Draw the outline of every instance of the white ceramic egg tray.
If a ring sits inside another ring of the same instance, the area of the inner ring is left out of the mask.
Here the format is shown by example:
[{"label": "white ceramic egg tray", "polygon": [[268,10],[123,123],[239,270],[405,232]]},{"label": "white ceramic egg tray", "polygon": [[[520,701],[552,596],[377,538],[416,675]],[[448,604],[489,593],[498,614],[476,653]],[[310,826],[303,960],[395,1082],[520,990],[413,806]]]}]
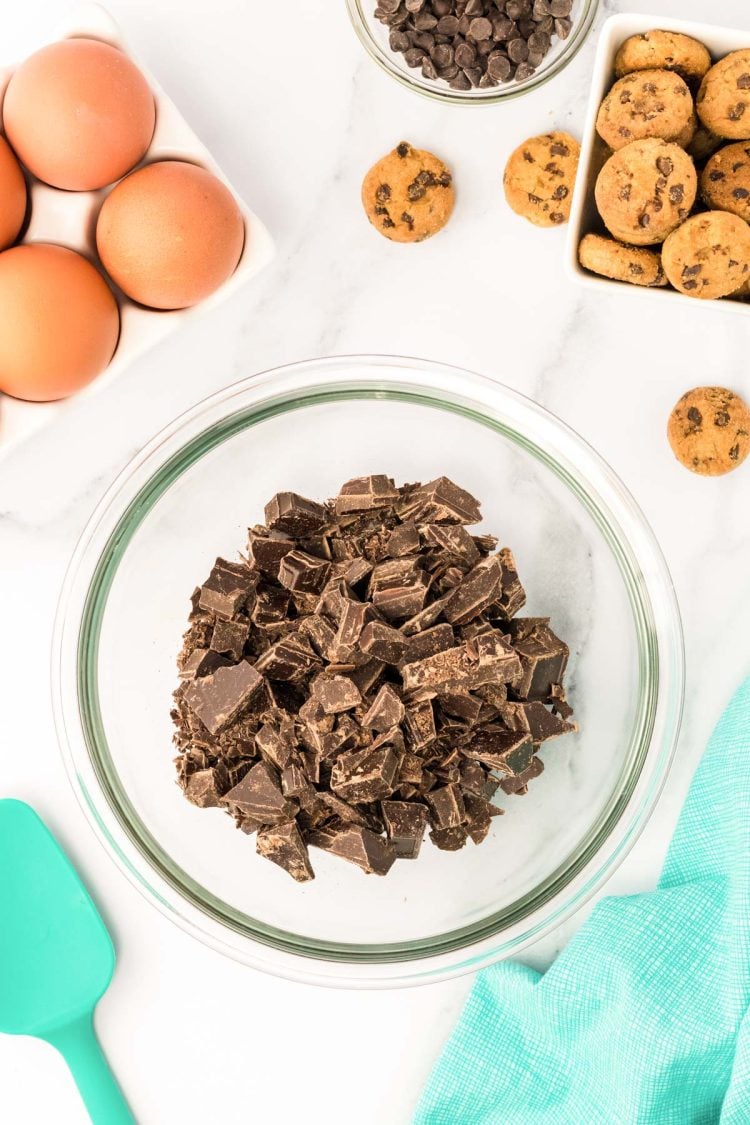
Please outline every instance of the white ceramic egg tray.
[{"label": "white ceramic egg tray", "polygon": [[[274,256],[274,243],[264,225],[243,201],[206,148],[193,132],[147,68],[125,47],[117,24],[105,9],[98,5],[88,3],[74,9],[55,33],[38,46],[67,37],[88,37],[108,42],[128,53],[145,77],[154,95],[156,103],[156,126],[152,143],[142,163],[149,163],[159,159],[183,159],[203,166],[225,183],[236,199],[244,220],[246,234],[243,252],[234,274],[210,297],[193,308],[174,311],[153,311],[134,304],[119,295],[121,322],[120,340],[112,361],[104,372],[73,399],[50,403],[27,403],[0,394],[0,458],[12,448],[55,418],[70,402],[95,393],[121,374],[135,358],[165,337],[178,330],[183,323],[222,301],[266,266]],[[31,178],[31,217],[23,242],[54,242],[74,249],[96,260],[94,233],[96,216],[111,187],[93,192],[68,192],[49,187]],[[13,66],[0,69],[0,99],[13,72]]]}]

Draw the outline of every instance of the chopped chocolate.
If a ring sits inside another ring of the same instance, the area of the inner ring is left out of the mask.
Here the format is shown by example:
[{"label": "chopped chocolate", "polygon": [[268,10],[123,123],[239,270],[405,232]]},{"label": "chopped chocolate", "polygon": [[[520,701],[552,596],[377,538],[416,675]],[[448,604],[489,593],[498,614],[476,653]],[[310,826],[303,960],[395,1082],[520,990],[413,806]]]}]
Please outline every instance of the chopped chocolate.
[{"label": "chopped chocolate", "polygon": [[367,874],[386,875],[396,858],[395,849],[379,835],[366,828],[354,825],[337,827],[328,827],[310,832],[308,843],[331,853],[358,866]]},{"label": "chopped chocolate", "polygon": [[[257,850],[301,883],[314,877],[307,849],[314,844],[371,872],[385,874],[396,858],[416,858],[429,822],[431,841],[441,850],[459,850],[468,840],[481,844],[501,810],[490,803],[499,788],[508,795],[522,795],[544,766],[536,752],[550,740],[575,729],[563,683],[569,648],[552,632],[548,617],[516,617],[526,600],[512,553],[489,535],[471,535],[466,526],[482,517],[477,500],[446,478],[398,487],[384,474],[348,480],[336,498],[323,505],[290,492],[278,492],[266,509],[266,524],[249,527],[247,563],[218,559],[207,581],[194,592],[178,663],[180,682],[174,696],[177,781],[194,806],[223,808],[244,834],[258,833]],[[483,0],[469,0],[465,18],[481,22]],[[464,43],[479,57],[484,39]]]},{"label": "chopped chocolate", "polygon": [[301,836],[295,821],[291,820],[284,823],[260,828],[257,835],[256,848],[259,854],[277,864],[289,873],[296,882],[307,882],[315,877],[309,858],[308,849]]},{"label": "chopped chocolate", "polygon": [[296,539],[315,534],[327,523],[327,513],[323,506],[313,501],[304,498],[293,492],[280,492],[275,495],[265,508],[265,518],[269,529],[279,531]]},{"label": "chopped chocolate", "polygon": [[263,681],[255,667],[245,660],[237,664],[218,668],[215,672],[192,681],[186,685],[183,697],[188,706],[211,734],[215,735],[243,710],[262,689]]},{"label": "chopped chocolate", "polygon": [[294,816],[298,806],[283,795],[278,772],[267,762],[261,761],[251,768],[237,786],[227,792],[221,801],[229,807],[238,809],[242,814],[253,818],[263,825],[279,824]]},{"label": "chopped chocolate", "polygon": [[351,802],[360,803],[377,800],[388,796],[393,792],[399,764],[397,755],[390,746],[374,750],[351,751],[340,755],[334,765],[331,776],[331,787],[337,795]]},{"label": "chopped chocolate", "polygon": [[226,655],[232,658],[234,662],[238,662],[242,657],[245,645],[248,639],[250,631],[250,621],[227,621],[220,619],[216,623],[212,635],[210,648],[216,653]]},{"label": "chopped chocolate", "polygon": [[388,800],[381,803],[382,816],[388,839],[398,858],[417,859],[427,826],[428,810],[424,805],[414,802]]},{"label": "chopped chocolate", "polygon": [[211,612],[222,618],[229,620],[243,608],[255,583],[254,574],[243,565],[227,563],[218,558],[209,577],[200,589],[199,605],[201,609]]},{"label": "chopped chocolate", "polygon": [[402,701],[392,684],[384,684],[379,691],[367,712],[362,719],[363,726],[382,732],[398,727],[405,717],[405,709]]}]

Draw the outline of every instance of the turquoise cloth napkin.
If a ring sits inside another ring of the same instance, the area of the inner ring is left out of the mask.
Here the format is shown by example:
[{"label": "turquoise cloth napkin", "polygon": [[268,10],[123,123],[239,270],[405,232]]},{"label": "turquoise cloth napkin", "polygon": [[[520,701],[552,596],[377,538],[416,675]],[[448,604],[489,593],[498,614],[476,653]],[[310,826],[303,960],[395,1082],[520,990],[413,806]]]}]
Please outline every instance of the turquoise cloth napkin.
[{"label": "turquoise cloth napkin", "polygon": [[736,694],[714,733],[691,786],[656,892],[603,900],[552,967],[544,975],[515,963],[501,964],[480,974],[455,1032],[436,1067],[416,1113],[416,1125],[726,1125],[750,1124],[750,696],[750,678]]}]

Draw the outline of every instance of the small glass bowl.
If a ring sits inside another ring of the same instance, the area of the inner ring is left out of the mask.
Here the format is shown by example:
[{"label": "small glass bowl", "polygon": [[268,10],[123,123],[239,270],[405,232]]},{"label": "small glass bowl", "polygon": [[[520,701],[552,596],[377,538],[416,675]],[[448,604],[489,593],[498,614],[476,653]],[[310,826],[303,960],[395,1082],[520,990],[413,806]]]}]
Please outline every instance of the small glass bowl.
[{"label": "small glass bowl", "polygon": [[445,80],[431,80],[424,78],[419,67],[410,69],[402,54],[392,51],[389,45],[389,28],[373,16],[377,0],[346,0],[349,16],[360,41],[372,59],[387,73],[409,89],[428,97],[456,105],[486,105],[512,99],[537,89],[563,70],[573,59],[587,38],[599,6],[599,0],[574,0],[571,16],[574,24],[566,41],[554,38],[550,51],[533,75],[521,82],[510,81],[499,86],[484,89],[474,88],[467,91],[453,90]]},{"label": "small glass bowl", "polygon": [[[54,686],[56,720],[69,773],[85,813],[117,864],[156,907],[200,940],[250,965],[286,977],[347,988],[415,984],[466,973],[516,953],[579,907],[606,880],[641,832],[662,787],[676,742],[682,705],[684,671],[680,619],[668,570],[644,517],[616,476],[579,437],[539,406],[493,381],[424,361],[372,357],[343,357],[294,365],[244,380],[211,397],[174,422],[137,455],[104,497],[79,541],[61,599],[55,637]],[[179,647],[193,589],[220,555],[231,558],[244,547],[247,527],[262,519],[264,503],[278,490],[290,489],[317,498],[333,495],[344,479],[382,471],[402,482],[448,475],[482,500],[485,532],[496,532],[513,550],[530,600],[523,613],[551,615],[553,626],[572,648],[567,687],[581,730],[542,749],[546,769],[523,798],[501,795],[505,816],[495,818],[487,841],[450,855],[426,842],[416,863],[399,862],[386,878],[377,878],[314,848],[315,881],[300,885],[255,852],[255,846],[221,810],[191,807],[175,784],[170,713]]]}]

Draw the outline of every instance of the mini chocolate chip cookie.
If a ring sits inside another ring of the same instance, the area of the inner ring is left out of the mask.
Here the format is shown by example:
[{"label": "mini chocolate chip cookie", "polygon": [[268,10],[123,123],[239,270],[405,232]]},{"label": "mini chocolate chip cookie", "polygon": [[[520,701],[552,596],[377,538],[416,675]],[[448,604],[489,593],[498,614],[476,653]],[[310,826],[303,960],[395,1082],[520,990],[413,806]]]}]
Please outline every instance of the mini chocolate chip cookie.
[{"label": "mini chocolate chip cookie", "polygon": [[684,295],[708,300],[721,298],[736,293],[750,274],[750,227],[735,215],[717,210],[693,216],[666,238],[662,252],[662,263],[669,282]]},{"label": "mini chocolate chip cookie", "polygon": [[614,280],[647,287],[661,287],[667,284],[659,253],[651,250],[626,245],[610,238],[594,234],[587,234],[579,245],[579,261],[582,267],[601,276]]},{"label": "mini chocolate chip cookie", "polygon": [[733,140],[750,139],[750,48],[731,53],[714,65],[706,74],[701,84],[696,101],[697,113],[703,124],[716,135]]},{"label": "mini chocolate chip cookie", "polygon": [[441,160],[430,152],[414,148],[406,142],[401,142],[394,150],[375,164],[366,175],[362,188],[362,201],[369,220],[381,234],[394,241],[405,243],[419,242],[432,236],[445,226],[453,210],[455,195],[451,172]]},{"label": "mini chocolate chip cookie", "polygon": [[600,107],[596,125],[597,131],[608,146],[616,151],[638,139],[655,137],[687,146],[693,138],[697,124],[692,97],[686,83],[680,75],[671,71],[651,69],[629,74],[619,79],[614,85]]},{"label": "mini chocolate chip cookie", "polygon": [[711,67],[711,56],[704,44],[684,34],[661,30],[653,30],[642,34],[634,35],[626,40],[618,50],[615,61],[615,72],[618,78],[632,72],[652,69],[663,69],[675,71],[688,81],[699,82]]},{"label": "mini chocolate chip cookie", "polygon": [[563,132],[552,132],[528,139],[513,152],[505,168],[504,185],[506,199],[513,211],[535,225],[543,227],[557,226],[568,221],[581,146],[572,136]]},{"label": "mini chocolate chip cookie", "polygon": [[687,468],[700,475],[715,476],[726,474],[739,466],[750,452],[750,409],[740,397],[723,387],[699,387],[683,395],[674,408],[668,421],[668,438],[676,458]]},{"label": "mini chocolate chip cookie", "polygon": [[605,164],[598,176],[595,189],[597,207],[607,229],[618,240],[634,245],[645,246],[658,244],[688,217],[697,195],[697,176],[693,162],[679,145],[653,138],[636,141],[615,153]]},{"label": "mini chocolate chip cookie", "polygon": [[739,142],[726,146],[710,158],[701,176],[701,193],[709,208],[732,213],[750,223],[750,142]]}]

